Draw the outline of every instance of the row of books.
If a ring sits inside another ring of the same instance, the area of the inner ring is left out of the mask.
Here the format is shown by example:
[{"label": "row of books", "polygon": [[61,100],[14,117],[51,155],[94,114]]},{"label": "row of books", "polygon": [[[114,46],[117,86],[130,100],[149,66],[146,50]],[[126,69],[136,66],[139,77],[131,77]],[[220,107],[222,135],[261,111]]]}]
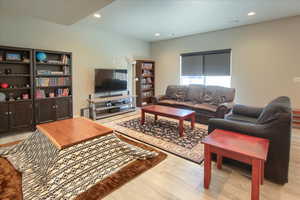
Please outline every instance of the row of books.
[{"label": "row of books", "polygon": [[152,83],[152,79],[150,78],[143,78],[142,80],[141,78],[141,83],[144,84],[151,84]]},{"label": "row of books", "polygon": [[142,66],[143,70],[144,69],[152,70],[153,68],[153,64],[151,63],[143,63]]},{"label": "row of books", "polygon": [[58,89],[54,92],[50,92],[46,94],[45,90],[41,89],[36,90],[36,94],[35,94],[37,99],[47,98],[47,97],[51,98],[56,97],[62,97],[69,96],[70,94],[69,89],[67,88],[62,88]]},{"label": "row of books", "polygon": [[36,78],[36,86],[39,87],[58,86],[66,86],[70,85],[71,82],[69,77],[60,77],[58,78]]}]

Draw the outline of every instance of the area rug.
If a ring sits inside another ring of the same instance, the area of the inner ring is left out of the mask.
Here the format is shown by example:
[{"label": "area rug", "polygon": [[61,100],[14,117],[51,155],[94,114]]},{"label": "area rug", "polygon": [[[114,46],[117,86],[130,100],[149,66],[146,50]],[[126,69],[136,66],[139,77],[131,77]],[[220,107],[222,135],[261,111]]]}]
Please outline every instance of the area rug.
[{"label": "area rug", "polygon": [[178,120],[175,120],[163,117],[159,117],[156,123],[152,115],[146,115],[144,126],[140,124],[140,114],[135,115],[116,120],[105,124],[120,133],[156,147],[183,158],[197,163],[201,164],[203,160],[203,144],[201,144],[202,139],[207,135],[207,130],[206,125],[196,124],[194,129],[191,129],[190,122],[186,121],[184,123],[184,136],[179,138],[178,129]]},{"label": "area rug", "polygon": [[[92,187],[88,190],[82,193],[75,198],[77,200],[98,200],[103,198],[107,195],[121,186],[147,170],[153,167],[165,159],[167,155],[150,147],[145,145],[128,139],[122,136],[117,136],[122,140],[128,143],[146,150],[154,151],[158,153],[158,156],[150,159],[142,160],[137,160],[128,164],[124,167],[119,170],[115,173],[99,182]],[[22,199],[21,178],[21,174],[13,168],[11,164],[5,159],[0,157],[0,199],[7,199],[20,200]],[[4,145],[0,145],[0,147],[12,145],[17,143],[17,142]]]}]

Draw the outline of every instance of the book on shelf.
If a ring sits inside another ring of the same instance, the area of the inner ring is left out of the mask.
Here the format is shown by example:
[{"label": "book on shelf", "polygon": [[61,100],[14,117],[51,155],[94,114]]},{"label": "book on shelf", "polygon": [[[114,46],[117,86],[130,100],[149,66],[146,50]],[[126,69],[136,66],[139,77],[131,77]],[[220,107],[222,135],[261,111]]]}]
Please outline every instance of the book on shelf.
[{"label": "book on shelf", "polygon": [[68,56],[66,55],[62,55],[61,58],[61,62],[64,64],[70,64],[70,60]]},{"label": "book on shelf", "polygon": [[[66,97],[70,95],[69,88],[60,88],[55,91],[55,96],[53,95],[52,97]],[[37,89],[35,94],[37,99],[43,99],[47,97],[50,97],[51,99],[50,93],[53,93],[51,92],[49,92],[49,94],[46,95],[45,90],[41,89]]]},{"label": "book on shelf", "polygon": [[58,86],[66,86],[70,85],[70,78],[68,77],[60,77],[58,78],[36,78],[36,86],[39,87]]}]

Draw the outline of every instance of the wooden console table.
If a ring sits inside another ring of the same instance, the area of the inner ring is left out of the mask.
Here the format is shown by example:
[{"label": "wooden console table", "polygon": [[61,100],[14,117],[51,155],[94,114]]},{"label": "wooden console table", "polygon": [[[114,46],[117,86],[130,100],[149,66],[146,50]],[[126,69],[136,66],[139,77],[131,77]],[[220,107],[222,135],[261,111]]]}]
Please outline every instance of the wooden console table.
[{"label": "wooden console table", "polygon": [[216,129],[213,132],[203,139],[205,159],[204,160],[204,188],[208,189],[210,184],[211,174],[211,153],[217,153],[217,168],[221,170],[222,164],[222,158],[223,156],[243,162],[252,165],[252,181],[251,200],[259,200],[259,190],[260,184],[263,184],[264,174],[264,162],[266,161],[268,152],[269,142],[267,139],[259,138],[237,133],[223,130]]}]

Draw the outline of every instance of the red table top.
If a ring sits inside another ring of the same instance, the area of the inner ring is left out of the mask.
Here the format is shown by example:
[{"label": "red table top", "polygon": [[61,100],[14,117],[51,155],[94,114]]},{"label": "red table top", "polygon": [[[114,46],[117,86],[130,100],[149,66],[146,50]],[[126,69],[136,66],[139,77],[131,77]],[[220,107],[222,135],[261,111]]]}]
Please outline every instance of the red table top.
[{"label": "red table top", "polygon": [[207,144],[215,147],[230,151],[251,157],[251,158],[255,158],[263,160],[266,160],[267,158],[268,149],[269,145],[269,140],[261,138],[241,134],[234,132],[217,129],[210,134],[202,140],[202,144]]},{"label": "red table top", "polygon": [[170,107],[169,106],[153,105],[149,105],[151,106],[146,106],[141,108],[143,111],[148,112],[160,114],[172,116],[177,117],[184,117],[188,115],[195,113],[194,111],[182,109]]}]

